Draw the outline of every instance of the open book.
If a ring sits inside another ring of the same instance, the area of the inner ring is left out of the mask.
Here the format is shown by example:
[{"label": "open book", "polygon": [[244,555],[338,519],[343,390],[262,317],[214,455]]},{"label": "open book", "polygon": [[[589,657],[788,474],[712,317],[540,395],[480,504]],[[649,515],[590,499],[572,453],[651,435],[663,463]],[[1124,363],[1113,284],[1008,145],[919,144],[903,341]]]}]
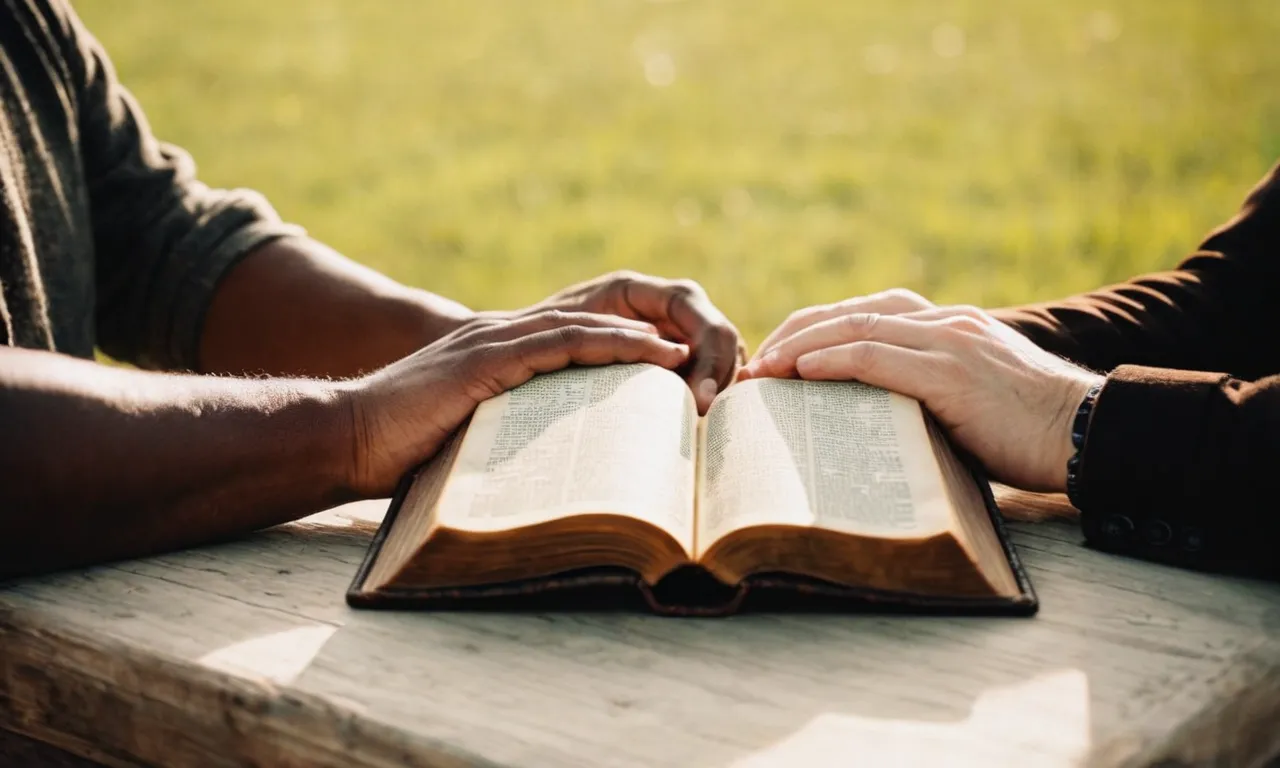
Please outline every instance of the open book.
[{"label": "open book", "polygon": [[753,592],[764,605],[872,600],[923,608],[934,607],[1032,613],[1036,600],[1006,540],[987,484],[970,472],[917,401],[858,383],[760,379],[734,385],[719,396],[705,418],[698,418],[692,395],[679,376],[652,365],[574,368],[541,376],[484,404],[435,459],[406,479],[347,596],[353,607],[448,607],[492,605],[574,604],[589,597],[620,600],[620,590],[645,599],[654,610],[673,613],[729,613]]}]

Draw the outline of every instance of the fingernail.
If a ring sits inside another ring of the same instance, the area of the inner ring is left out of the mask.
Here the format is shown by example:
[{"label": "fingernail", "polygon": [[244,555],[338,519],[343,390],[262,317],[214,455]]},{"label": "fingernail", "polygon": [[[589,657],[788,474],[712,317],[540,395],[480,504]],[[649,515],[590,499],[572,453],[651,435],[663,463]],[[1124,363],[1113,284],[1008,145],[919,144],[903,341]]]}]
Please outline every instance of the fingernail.
[{"label": "fingernail", "polygon": [[773,369],[779,358],[779,354],[775,351],[770,351],[762,357],[751,364],[752,370],[752,375],[758,375],[763,372]]},{"label": "fingernail", "polygon": [[687,358],[690,353],[690,348],[687,344],[681,343],[673,343],[673,347],[680,353],[682,357]]},{"label": "fingernail", "polygon": [[708,378],[703,380],[697,384],[696,395],[706,401],[709,401],[714,398],[718,391],[718,387],[717,382],[713,379]]}]

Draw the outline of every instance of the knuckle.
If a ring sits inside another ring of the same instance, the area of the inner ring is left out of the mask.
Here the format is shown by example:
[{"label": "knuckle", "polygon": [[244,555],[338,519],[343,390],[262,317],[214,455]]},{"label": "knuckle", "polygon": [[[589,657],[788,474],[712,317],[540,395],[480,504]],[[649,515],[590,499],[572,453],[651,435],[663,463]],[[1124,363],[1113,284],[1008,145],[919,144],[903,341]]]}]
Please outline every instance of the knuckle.
[{"label": "knuckle", "polygon": [[668,289],[675,295],[684,298],[693,298],[701,295],[704,291],[700,284],[691,279],[685,278],[682,278],[671,281]]},{"label": "knuckle", "polygon": [[612,348],[619,349],[630,345],[634,338],[630,332],[626,329],[615,327],[610,327],[599,332],[599,337]]},{"label": "knuckle", "polygon": [[882,291],[878,295],[884,298],[907,300],[919,299],[919,295],[908,289],[897,287]]},{"label": "knuckle", "polygon": [[852,313],[841,317],[838,322],[850,331],[854,333],[866,333],[871,331],[879,321],[880,315],[872,313]]},{"label": "knuckle", "polygon": [[717,345],[724,346],[737,346],[739,336],[737,330],[732,326],[725,322],[719,322],[711,325],[707,328],[706,333],[708,340]]},{"label": "knuckle", "polygon": [[917,293],[911,290],[903,288],[893,288],[884,291],[877,295],[880,298],[908,306],[923,308],[932,306],[932,303]]},{"label": "knuckle", "polygon": [[542,314],[542,318],[544,322],[554,325],[563,325],[569,321],[571,313],[559,308],[546,310]]},{"label": "knuckle", "polygon": [[638,271],[630,269],[620,269],[609,273],[606,277],[607,282],[623,283],[632,282],[642,279],[642,275]]},{"label": "knuckle", "polygon": [[974,317],[966,315],[958,315],[945,319],[944,324],[954,331],[969,336],[981,335],[985,329],[985,325],[981,321]]},{"label": "knuckle", "polygon": [[564,325],[554,330],[554,339],[559,346],[572,350],[579,348],[585,342],[587,334],[586,330],[583,326],[573,325]]}]

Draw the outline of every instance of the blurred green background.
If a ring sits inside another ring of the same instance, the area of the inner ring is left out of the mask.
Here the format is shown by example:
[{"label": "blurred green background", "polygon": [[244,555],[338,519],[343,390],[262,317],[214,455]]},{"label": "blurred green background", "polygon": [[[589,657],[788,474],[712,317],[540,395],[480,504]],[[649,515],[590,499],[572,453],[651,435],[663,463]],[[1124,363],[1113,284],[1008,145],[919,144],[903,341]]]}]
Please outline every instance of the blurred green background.
[{"label": "blurred green background", "polygon": [[80,14],[106,45],[161,136],[193,151],[209,184],[257,187],[284,215],[357,260],[482,309],[527,304],[564,285],[620,266],[698,279],[753,342],[797,306],[903,284],[938,300],[997,305],[1058,296],[1175,263],[1212,227],[1225,220],[1280,152],[1280,1],[1270,0],[1035,1],[1031,0],[665,0],[216,0],[79,0]]}]

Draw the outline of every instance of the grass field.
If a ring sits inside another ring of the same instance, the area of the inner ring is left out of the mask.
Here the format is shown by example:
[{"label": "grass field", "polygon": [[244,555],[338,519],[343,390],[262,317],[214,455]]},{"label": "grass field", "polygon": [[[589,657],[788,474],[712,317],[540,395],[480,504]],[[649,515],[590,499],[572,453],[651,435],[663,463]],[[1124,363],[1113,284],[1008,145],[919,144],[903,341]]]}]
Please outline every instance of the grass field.
[{"label": "grass field", "polygon": [[106,45],[160,134],[194,152],[208,183],[260,188],[284,215],[342,251],[402,279],[484,308],[530,302],[569,282],[621,266],[699,280],[753,341],[796,306],[901,284],[941,299],[995,305],[1060,295],[1176,262],[1211,227],[1226,219],[1280,151],[1280,2],[1273,0],[1034,1],[1030,0],[700,0],[648,2],[637,0],[79,0],[79,11]]}]

